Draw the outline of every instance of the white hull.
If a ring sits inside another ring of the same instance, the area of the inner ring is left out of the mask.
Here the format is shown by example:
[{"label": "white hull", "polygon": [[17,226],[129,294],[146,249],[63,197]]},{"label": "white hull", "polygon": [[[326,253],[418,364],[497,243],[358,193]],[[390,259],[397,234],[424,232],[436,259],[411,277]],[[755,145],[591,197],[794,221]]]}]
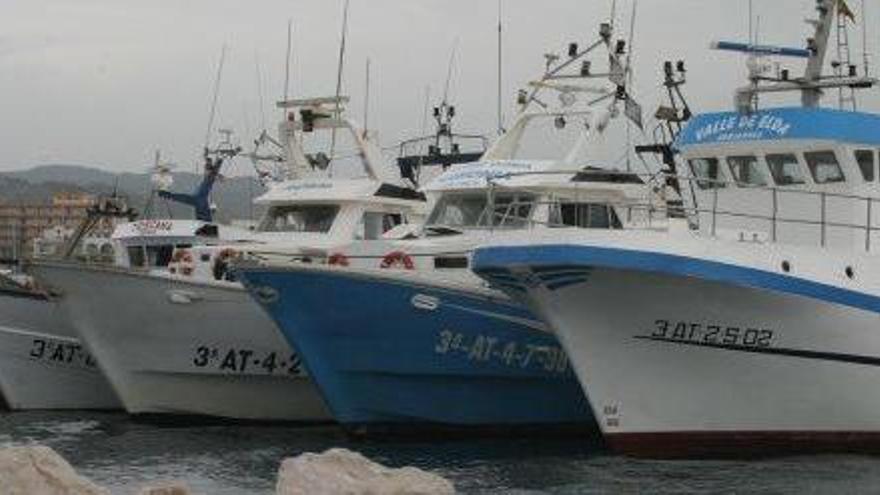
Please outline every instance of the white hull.
[{"label": "white hull", "polygon": [[26,295],[0,293],[0,391],[7,406],[14,410],[39,409],[114,409],[122,407],[112,389],[90,356],[81,345],[56,302]]},{"label": "white hull", "polygon": [[[683,449],[710,449],[713,442],[733,442],[737,436],[757,442],[785,441],[787,434],[810,437],[818,445],[824,436],[872,432],[880,437],[880,363],[868,365],[760,352],[765,349],[785,349],[880,357],[877,314],[824,304],[805,298],[723,286],[719,284],[631,272],[594,270],[588,282],[550,293],[542,290],[534,296],[545,318],[558,332],[582,383],[589,392],[599,423],[612,445],[624,451],[663,450],[678,442]],[[638,299],[637,310],[627,296]],[[714,341],[719,347],[701,346]]]},{"label": "white hull", "polygon": [[129,412],[133,414],[170,414],[199,415],[256,420],[326,421],[329,415],[316,389],[271,321],[240,287],[229,284],[201,284],[129,272],[120,269],[44,264],[34,268],[39,279],[64,293],[64,303],[75,325]]},{"label": "white hull", "polygon": [[[827,251],[810,260],[805,251],[781,247],[735,246],[727,250],[727,265],[713,264],[710,256],[697,254],[706,244],[680,243],[678,251],[688,253],[685,263],[666,269],[679,261],[650,256],[675,251],[677,247],[658,237],[638,243],[593,240],[587,245],[557,245],[555,255],[505,262],[527,290],[528,301],[558,335],[589,398],[599,424],[611,447],[622,453],[652,457],[720,455],[748,453],[877,450],[880,445],[880,336],[879,299],[849,288],[873,285],[870,258],[828,257]],[[794,266],[828,267],[826,277],[796,278],[771,269],[782,259],[795,259]],[[831,283],[832,275],[849,263],[861,269],[855,281]],[[542,275],[534,270],[549,258],[560,283],[536,282]],[[582,248],[607,251],[578,261]],[[750,251],[753,262],[747,264],[741,254]],[[825,289],[817,289],[816,278]]]}]

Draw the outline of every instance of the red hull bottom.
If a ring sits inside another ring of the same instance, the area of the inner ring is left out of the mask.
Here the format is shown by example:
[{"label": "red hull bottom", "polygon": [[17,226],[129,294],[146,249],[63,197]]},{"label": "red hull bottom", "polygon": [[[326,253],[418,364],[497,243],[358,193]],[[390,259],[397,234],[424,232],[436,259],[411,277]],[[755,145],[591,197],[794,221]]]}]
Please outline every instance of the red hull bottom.
[{"label": "red hull bottom", "polygon": [[660,459],[740,458],[827,453],[875,453],[880,453],[880,431],[857,431],[835,432],[811,431],[734,431],[728,432],[675,432],[653,433],[618,433],[606,434],[605,438],[610,449],[616,453],[636,457]]}]

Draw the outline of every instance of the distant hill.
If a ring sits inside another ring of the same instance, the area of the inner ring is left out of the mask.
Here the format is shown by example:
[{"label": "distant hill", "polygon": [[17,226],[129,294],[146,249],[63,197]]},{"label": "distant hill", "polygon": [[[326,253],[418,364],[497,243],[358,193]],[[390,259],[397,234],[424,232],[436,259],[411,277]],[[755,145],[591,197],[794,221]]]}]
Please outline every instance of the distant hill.
[{"label": "distant hill", "polygon": [[[143,213],[149,201],[152,186],[150,173],[114,173],[95,167],[76,165],[53,164],[37,166],[29,169],[0,173],[0,202],[13,202],[42,203],[50,201],[53,194],[60,192],[86,192],[96,194],[111,194],[114,190],[128,198],[129,204]],[[217,218],[221,221],[258,217],[261,211],[252,205],[252,199],[265,191],[253,177],[230,177],[219,181],[214,188],[213,201],[218,205]],[[188,218],[192,216],[191,209],[156,198],[151,205],[152,214],[167,216],[169,209],[175,218]],[[187,172],[174,172],[173,191],[187,192],[193,190],[202,176]]]},{"label": "distant hill", "polygon": [[10,177],[25,180],[34,184],[49,183],[53,182],[83,185],[92,184],[112,184],[118,174],[96,168],[78,165],[49,164],[37,166],[29,169],[9,172],[3,175]]}]

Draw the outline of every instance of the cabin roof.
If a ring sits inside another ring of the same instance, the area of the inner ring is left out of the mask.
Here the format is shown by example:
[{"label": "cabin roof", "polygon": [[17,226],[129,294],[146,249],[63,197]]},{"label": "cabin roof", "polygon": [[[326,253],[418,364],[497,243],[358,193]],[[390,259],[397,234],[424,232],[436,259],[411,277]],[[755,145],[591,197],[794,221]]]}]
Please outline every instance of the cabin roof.
[{"label": "cabin roof", "polygon": [[263,195],[254,201],[259,204],[269,205],[288,204],[304,202],[348,202],[409,204],[424,199],[418,193],[407,188],[366,178],[307,178],[282,182],[273,186]]},{"label": "cabin roof", "polygon": [[817,108],[787,107],[763,110],[749,114],[730,112],[710,113],[698,115],[692,119],[680,134],[675,143],[675,147],[684,152],[691,147],[722,144],[749,143],[757,141],[819,140],[876,146],[880,145],[880,115],[866,113]]},{"label": "cabin roof", "polygon": [[581,167],[579,172],[560,169],[557,161],[526,160],[492,160],[454,166],[424,187],[425,192],[453,192],[485,189],[490,178],[498,185],[506,188],[576,190],[582,190],[590,187],[587,183],[598,189],[624,184],[643,184],[637,176],[624,174],[620,172],[592,167]]}]

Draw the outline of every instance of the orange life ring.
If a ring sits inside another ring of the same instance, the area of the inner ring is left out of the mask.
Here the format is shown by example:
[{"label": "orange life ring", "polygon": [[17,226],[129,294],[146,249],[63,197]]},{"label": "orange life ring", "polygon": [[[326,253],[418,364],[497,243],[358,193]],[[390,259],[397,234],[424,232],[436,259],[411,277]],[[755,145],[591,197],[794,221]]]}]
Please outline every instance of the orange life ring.
[{"label": "orange life ring", "polygon": [[402,268],[408,270],[413,270],[415,266],[412,258],[403,251],[393,251],[384,256],[380,265],[380,268],[384,269],[393,268]]},{"label": "orange life ring", "polygon": [[241,257],[241,253],[232,248],[224,248],[219,252],[212,265],[212,271],[213,275],[216,280],[226,280],[231,281],[233,280],[229,271],[229,260]]},{"label": "orange life ring", "polygon": [[184,262],[193,263],[193,258],[191,252],[187,249],[177,249],[173,254],[172,258],[172,262],[179,263]]},{"label": "orange life ring", "polygon": [[182,275],[189,276],[193,274],[194,270],[194,260],[191,252],[187,249],[177,249],[172,256],[171,263],[168,270],[173,274],[179,271]]},{"label": "orange life ring", "polygon": [[345,254],[341,253],[332,253],[327,259],[326,263],[329,265],[336,265],[344,267],[348,267],[350,264],[349,258]]}]

